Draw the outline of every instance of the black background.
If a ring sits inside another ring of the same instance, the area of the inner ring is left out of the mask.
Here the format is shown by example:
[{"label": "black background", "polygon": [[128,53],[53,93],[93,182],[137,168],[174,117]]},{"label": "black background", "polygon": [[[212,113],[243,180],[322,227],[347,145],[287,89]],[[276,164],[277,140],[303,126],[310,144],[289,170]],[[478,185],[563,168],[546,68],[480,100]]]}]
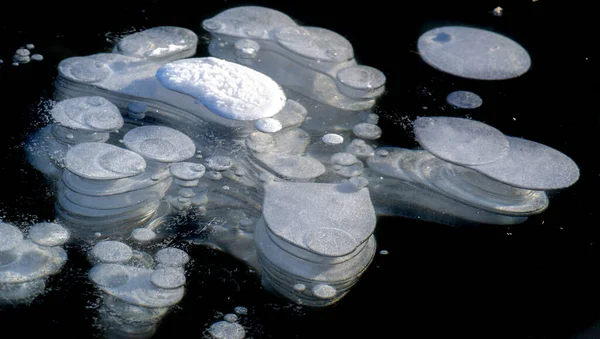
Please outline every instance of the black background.
[{"label": "black background", "polygon": [[[204,330],[223,313],[230,313],[237,304],[249,307],[249,315],[241,319],[249,337],[258,338],[425,338],[443,336],[490,338],[569,338],[579,333],[594,338],[594,323],[600,320],[600,270],[598,212],[600,115],[597,107],[596,56],[598,30],[592,8],[565,1],[429,1],[407,2],[369,1],[360,3],[315,1],[288,2],[264,1],[153,1],[3,3],[0,7],[0,97],[0,141],[0,174],[5,183],[0,188],[0,219],[25,227],[36,221],[53,220],[53,197],[42,177],[24,162],[22,146],[28,135],[45,124],[39,102],[51,97],[57,62],[67,57],[109,51],[116,36],[125,32],[162,25],[188,27],[204,37],[200,22],[228,8],[241,5],[259,5],[278,9],[305,25],[323,27],[344,35],[353,45],[358,62],[381,69],[387,76],[387,91],[377,104],[384,144],[410,148],[417,145],[406,122],[423,115],[468,116],[492,125],[508,135],[522,137],[551,146],[570,156],[580,166],[581,178],[574,186],[559,192],[550,192],[550,209],[519,226],[488,226],[464,229],[400,218],[380,218],[376,232],[379,248],[389,250],[389,256],[377,256],[361,280],[339,304],[317,311],[291,305],[262,290],[259,280],[244,265],[222,253],[198,247],[188,249],[194,260],[190,272],[186,297],[161,324],[155,338],[182,336],[202,337]],[[529,72],[517,79],[502,81],[480,81],[461,79],[432,69],[416,54],[416,40],[429,28],[451,24],[475,26],[498,32],[516,40],[531,54],[532,66]],[[94,290],[85,277],[89,267],[77,247],[68,248],[70,259],[63,271],[49,281],[50,289],[30,306],[0,309],[0,331],[16,330],[24,337],[52,336],[82,338],[100,335],[95,325]],[[444,102],[447,93],[459,89],[475,91],[484,99],[484,105],[473,111],[456,110]],[[13,51],[28,43],[33,43],[45,61],[11,67]],[[504,8],[503,16],[497,17],[490,12],[498,5]],[[200,45],[199,55],[206,56],[206,44]]]}]

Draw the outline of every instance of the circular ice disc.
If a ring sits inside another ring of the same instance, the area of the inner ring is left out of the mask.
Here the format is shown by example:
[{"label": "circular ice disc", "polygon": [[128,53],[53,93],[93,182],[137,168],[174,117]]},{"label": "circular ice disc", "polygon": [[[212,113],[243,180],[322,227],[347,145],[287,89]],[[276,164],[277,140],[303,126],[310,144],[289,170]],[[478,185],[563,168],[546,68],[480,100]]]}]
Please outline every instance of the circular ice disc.
[{"label": "circular ice disc", "polygon": [[454,91],[447,96],[446,101],[450,104],[458,108],[469,109],[473,109],[477,108],[482,105],[483,101],[480,96],[472,92],[466,91]]},{"label": "circular ice disc", "polygon": [[490,126],[480,122],[468,119],[448,117],[421,117],[415,120],[413,128],[417,140],[421,146],[434,155],[446,161],[465,166],[486,164],[493,162],[503,157],[508,153],[509,145],[507,137],[498,130]]},{"label": "circular ice disc", "polygon": [[98,131],[109,131],[116,130],[122,127],[124,122],[119,109],[113,104],[104,98],[97,96],[90,96],[88,97],[80,97],[64,100],[57,103],[50,112],[54,120],[61,125],[72,129]]},{"label": "circular ice disc", "polygon": [[325,284],[319,284],[315,286],[314,286],[312,290],[314,295],[319,298],[322,299],[331,299],[335,297],[337,292],[335,288],[329,285]]},{"label": "circular ice disc", "polygon": [[92,255],[97,259],[103,262],[110,263],[117,263],[127,261],[132,258],[133,254],[132,248],[122,242],[114,241],[103,241],[96,244],[92,249]]},{"label": "circular ice disc", "polygon": [[193,58],[174,61],[163,66],[157,71],[156,76],[160,83],[167,88],[193,97],[203,104],[213,113],[224,118],[235,120],[254,120],[271,117],[281,111],[287,99],[281,87],[272,79],[266,75],[248,67],[212,57]]},{"label": "circular ice disc", "polygon": [[347,61],[354,57],[352,46],[349,41],[337,33],[326,29],[315,27],[288,26],[276,29],[272,32],[275,38],[284,48],[301,56],[311,59],[336,62]]},{"label": "circular ice disc", "polygon": [[353,127],[353,133],[358,137],[362,139],[369,140],[374,140],[380,138],[382,134],[382,131],[380,127],[374,124],[368,123],[359,123]]},{"label": "circular ice disc", "polygon": [[0,223],[0,252],[9,251],[17,247],[21,243],[23,239],[23,235],[21,231],[15,226],[5,223]]},{"label": "circular ice disc", "polygon": [[174,129],[163,126],[143,126],[132,129],[124,135],[123,140],[126,147],[135,152],[147,158],[163,162],[177,162],[185,160],[194,156],[196,151],[194,142],[186,135]]},{"label": "circular ice disc", "polygon": [[91,269],[88,275],[90,279],[95,283],[101,286],[105,287],[112,288],[123,285],[127,283],[129,279],[129,274],[127,270],[124,266],[116,264],[102,264],[96,266]]},{"label": "circular ice disc", "polygon": [[65,156],[64,163],[67,169],[77,175],[88,179],[107,180],[118,179],[133,176],[144,172],[146,165],[145,161],[140,155],[113,145],[102,143],[82,143],[71,147]]},{"label": "circular ice disc", "polygon": [[209,332],[212,338],[217,339],[241,339],[245,338],[246,334],[243,326],[237,323],[232,323],[225,321],[220,321],[213,324],[209,327]]},{"label": "circular ice disc", "polygon": [[179,249],[169,247],[161,250],[156,253],[155,256],[156,259],[160,264],[171,267],[180,267],[185,265],[189,260],[189,256],[186,252]]},{"label": "circular ice disc", "polygon": [[423,60],[436,69],[461,77],[484,80],[499,80],[517,77],[527,72],[531,64],[530,56],[524,48],[514,41],[497,33],[475,28],[454,26],[446,26],[433,29],[421,35],[418,41],[418,49]]},{"label": "circular ice disc", "polygon": [[195,180],[199,179],[204,175],[206,170],[204,165],[196,163],[184,162],[180,162],[172,165],[171,164],[170,171],[175,178],[183,180]]},{"label": "circular ice disc", "polygon": [[178,269],[170,267],[160,267],[153,272],[151,276],[151,282],[157,287],[165,289],[172,289],[180,287],[184,285],[186,281],[185,275]]},{"label": "circular ice disc", "polygon": [[373,90],[379,88],[385,84],[386,78],[382,72],[372,67],[361,65],[343,68],[335,75],[339,81],[345,85],[355,89],[364,90]]},{"label": "circular ice disc", "polygon": [[359,244],[358,243],[351,234],[340,229],[334,228],[318,228],[305,235],[304,242],[307,248],[317,254],[330,257],[335,257],[347,255],[357,248]]},{"label": "circular ice disc", "polygon": [[29,231],[29,238],[35,243],[41,246],[58,246],[62,245],[68,241],[70,236],[68,230],[60,225],[53,223],[38,223],[32,227]]},{"label": "circular ice disc", "polygon": [[574,161],[562,153],[554,149],[539,143],[523,139],[508,136],[509,148],[508,154],[503,158],[493,163],[478,165],[469,167],[494,179],[515,187],[536,190],[545,190],[565,188],[573,184],[578,180],[580,173],[579,169]]},{"label": "circular ice disc", "polygon": [[59,72],[63,75],[71,78],[76,81],[86,83],[92,83],[99,82],[109,77],[111,73],[111,71],[107,65],[103,62],[86,57],[73,57],[61,61],[59,65]]},{"label": "circular ice disc", "polygon": [[254,124],[255,128],[260,131],[264,133],[274,133],[280,131],[283,127],[280,121],[276,119],[272,118],[263,118],[265,119],[260,119],[255,121]]}]

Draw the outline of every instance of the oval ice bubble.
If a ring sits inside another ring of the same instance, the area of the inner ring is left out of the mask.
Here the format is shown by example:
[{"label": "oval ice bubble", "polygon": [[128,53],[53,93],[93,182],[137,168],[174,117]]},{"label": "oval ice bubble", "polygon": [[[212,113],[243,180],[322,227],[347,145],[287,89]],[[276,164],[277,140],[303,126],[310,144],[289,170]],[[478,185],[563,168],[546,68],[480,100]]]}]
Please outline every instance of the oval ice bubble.
[{"label": "oval ice bubble", "polygon": [[224,320],[230,323],[234,323],[238,321],[238,316],[235,314],[229,313],[224,316]]},{"label": "oval ice bubble", "polygon": [[474,109],[479,107],[482,105],[483,101],[480,96],[472,92],[466,91],[454,91],[447,96],[446,101],[453,106],[458,108],[469,109]]},{"label": "oval ice bubble", "polygon": [[23,234],[20,229],[15,226],[5,223],[0,222],[0,253],[9,251],[15,248],[20,245],[23,240]]},{"label": "oval ice bubble", "polygon": [[156,238],[156,234],[154,231],[144,228],[137,228],[132,231],[131,235],[133,239],[139,242],[146,242],[154,240]]},{"label": "oval ice bubble", "polygon": [[380,71],[372,67],[361,65],[342,68],[336,75],[338,81],[337,85],[340,92],[349,97],[360,99],[375,98],[382,94],[385,89],[384,87],[386,80],[385,75]]},{"label": "oval ice bubble", "polygon": [[67,229],[58,224],[54,223],[38,223],[33,226],[29,231],[28,237],[35,243],[41,246],[51,247],[54,246],[60,246],[66,243],[69,239],[70,235]]},{"label": "oval ice bubble", "polygon": [[175,61],[162,66],[157,72],[156,77],[162,85],[171,90],[191,96],[206,106],[211,112],[225,118],[236,120],[254,120],[271,117],[279,112],[285,105],[286,97],[281,87],[269,77],[250,68],[223,60],[211,57],[204,58],[194,58]]},{"label": "oval ice bubble", "polygon": [[359,161],[358,160],[356,156],[350,153],[340,152],[342,153],[337,153],[331,156],[331,162],[342,166],[349,166],[354,164]]},{"label": "oval ice bubble", "polygon": [[335,297],[337,292],[335,288],[329,285],[325,284],[321,284],[314,286],[312,290],[314,295],[318,298],[323,299],[331,299]]},{"label": "oval ice bubble", "polygon": [[186,281],[186,277],[180,270],[170,267],[159,267],[152,273],[151,278],[151,282],[157,287],[165,289],[173,289],[178,288],[184,285]]},{"label": "oval ice bubble", "polygon": [[242,325],[236,323],[232,323],[225,321],[220,321],[211,325],[208,331],[212,338],[217,339],[241,339],[245,338],[245,331]]},{"label": "oval ice bubble", "polygon": [[338,33],[323,28],[315,27],[289,26],[277,28],[273,30],[272,35],[281,46],[299,56],[309,59],[330,62],[342,62],[351,60],[354,57],[353,48],[350,42]]},{"label": "oval ice bubble", "polygon": [[106,180],[119,179],[134,176],[143,173],[146,167],[146,163],[142,156],[136,153],[109,144],[101,143],[82,143],[71,147],[65,156],[64,161],[65,167],[70,171],[77,175],[87,179]]},{"label": "oval ice bubble", "polygon": [[449,117],[420,117],[415,120],[413,128],[416,139],[422,147],[437,157],[456,164],[465,166],[478,165],[494,162],[505,156],[509,150],[509,143],[507,137],[498,130],[484,123],[468,119]]},{"label": "oval ice bubble", "polygon": [[174,248],[169,247],[159,250],[155,255],[157,262],[163,265],[170,267],[182,267],[187,264],[190,259],[188,254],[184,251]]},{"label": "oval ice bubble", "polygon": [[228,169],[232,167],[233,166],[233,162],[230,157],[224,156],[210,156],[212,157],[208,157],[205,161],[205,164],[208,169],[215,171],[223,171]]},{"label": "oval ice bubble", "polygon": [[201,178],[205,173],[205,166],[201,164],[196,163],[184,162],[180,162],[171,165],[170,170],[171,174],[176,178],[182,180],[196,180]]},{"label": "oval ice bubble", "polygon": [[64,100],[56,103],[50,112],[54,120],[62,126],[78,130],[101,131],[111,131],[119,129],[123,126],[124,122],[119,109],[113,104],[104,98],[99,96],[88,96],[69,99]]},{"label": "oval ice bubble", "polygon": [[353,127],[353,133],[359,138],[367,140],[374,140],[380,138],[382,134],[382,131],[380,127],[374,124],[368,123],[359,123]]},{"label": "oval ice bubble", "polygon": [[343,143],[344,139],[341,135],[332,133],[327,133],[329,134],[325,134],[322,138],[322,140],[325,144],[332,145],[337,145]]},{"label": "oval ice bubble", "polygon": [[575,183],[579,178],[580,172],[576,163],[566,155],[552,148],[536,142],[514,137],[507,137],[509,142],[509,150],[507,155],[503,158],[495,162],[473,166],[469,167],[492,178],[511,186],[527,189],[538,190],[548,190],[565,188]]},{"label": "oval ice bubble", "polygon": [[91,253],[94,258],[102,262],[109,263],[118,263],[127,261],[131,259],[133,255],[132,249],[127,245],[121,242],[115,241],[103,241],[98,243],[92,248]]},{"label": "oval ice bubble", "polygon": [[418,47],[419,53],[425,62],[437,69],[460,77],[484,80],[499,80],[508,79],[520,76],[529,70],[531,63],[530,56],[524,48],[514,41],[502,35],[486,30],[468,27],[452,26],[434,28],[420,36],[418,40]]},{"label": "oval ice bubble", "polygon": [[64,60],[59,63],[59,72],[68,79],[74,81],[86,83],[94,83],[99,82],[109,77],[113,73],[107,65],[108,64],[90,57],[73,57]]},{"label": "oval ice bubble", "polygon": [[186,135],[172,128],[161,126],[150,125],[135,128],[126,133],[123,138],[123,142],[127,148],[147,158],[161,162],[178,162],[186,160],[194,156],[196,151],[194,142]]},{"label": "oval ice bubble", "polygon": [[116,49],[120,54],[153,60],[163,60],[179,56],[183,57],[193,55],[198,41],[196,34],[190,30],[185,28],[168,26],[159,26],[129,35],[119,41],[116,47]]},{"label": "oval ice bubble", "polygon": [[264,7],[256,6],[242,6],[225,10],[214,17],[206,20],[202,24],[203,28],[212,33],[216,33],[241,38],[267,38],[266,33],[277,27],[284,26],[296,26],[295,21],[285,14],[276,10]]}]

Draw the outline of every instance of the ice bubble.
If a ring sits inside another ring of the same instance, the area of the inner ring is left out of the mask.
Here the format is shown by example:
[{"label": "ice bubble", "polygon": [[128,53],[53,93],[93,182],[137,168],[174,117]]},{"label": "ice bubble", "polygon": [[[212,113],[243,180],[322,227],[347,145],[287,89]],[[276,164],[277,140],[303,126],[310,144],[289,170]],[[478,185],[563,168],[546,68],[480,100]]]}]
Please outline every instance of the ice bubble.
[{"label": "ice bubble", "polygon": [[170,170],[171,174],[176,178],[182,180],[195,180],[199,179],[204,176],[205,172],[205,166],[201,164],[188,162],[180,162],[171,165]]},{"label": "ice bubble", "polygon": [[564,188],[573,185],[579,178],[580,173],[578,167],[574,161],[562,153],[554,149],[536,142],[514,137],[507,137],[509,146],[506,156],[494,162],[469,166],[471,168],[499,181],[511,186],[535,190],[547,190]]},{"label": "ice bubble", "polygon": [[256,154],[256,158],[278,175],[291,180],[304,181],[311,180],[316,178],[323,174],[326,170],[323,164],[316,159],[304,156],[294,155],[288,155],[269,153]]},{"label": "ice bubble", "polygon": [[346,152],[354,155],[359,158],[364,159],[373,156],[375,152],[374,149],[363,140],[361,139],[353,139],[347,147]]},{"label": "ice bubble", "polygon": [[290,17],[283,13],[272,9],[256,6],[245,6],[228,9],[220,13],[216,16],[203,22],[203,27],[207,30],[216,33],[230,35],[239,38],[250,38],[263,37],[259,35],[253,32],[266,32],[270,31],[274,28],[282,26],[295,26],[296,24]]},{"label": "ice bubble", "polygon": [[260,119],[255,121],[254,126],[256,129],[262,132],[267,133],[274,133],[279,131],[282,129],[282,125],[280,121],[272,118],[266,118],[264,119]]},{"label": "ice bubble", "polygon": [[256,42],[252,40],[248,39],[240,39],[234,43],[234,51],[237,56],[243,58],[254,58],[257,54],[260,49],[260,45]]},{"label": "ice bubble", "polygon": [[119,41],[115,49],[121,54],[145,59],[165,61],[194,55],[196,51],[196,46],[198,42],[198,38],[194,32],[185,28],[166,26],[155,27],[129,35]]},{"label": "ice bubble", "polygon": [[294,291],[299,292],[304,292],[306,290],[306,286],[304,284],[300,283],[296,284],[294,284],[293,287]]},{"label": "ice bubble", "polygon": [[174,129],[163,126],[143,126],[132,129],[123,136],[123,142],[127,148],[147,158],[163,162],[181,162],[194,156],[196,150],[194,142],[186,135]]},{"label": "ice bubble", "polygon": [[358,162],[358,160],[354,154],[348,153],[343,152],[341,153],[337,153],[331,156],[331,162],[342,166],[349,166],[354,164]]},{"label": "ice bubble", "polygon": [[6,252],[10,251],[20,245],[23,240],[23,235],[21,231],[16,227],[12,225],[0,222],[0,252]]},{"label": "ice bubble", "polygon": [[106,63],[92,59],[94,58],[82,57],[74,57],[63,60],[59,64],[59,72],[69,78],[84,83],[97,83],[109,77],[113,72]]},{"label": "ice bubble", "polygon": [[210,157],[205,159],[205,164],[208,169],[215,171],[223,171],[228,169],[232,167],[233,163],[230,157],[224,156],[212,156]]},{"label": "ice bubble", "polygon": [[225,321],[219,321],[218,323],[212,324],[208,330],[210,335],[215,339],[241,339],[245,338],[245,331],[242,325],[236,323],[232,323]]},{"label": "ice bubble", "polygon": [[211,170],[206,172],[204,177],[211,180],[221,180],[223,177],[221,173],[220,172]]},{"label": "ice bubble", "polygon": [[381,149],[383,150],[378,150],[376,151],[376,155],[380,157],[387,157],[389,154],[390,153],[386,150],[385,150]]},{"label": "ice bubble", "polygon": [[230,323],[234,323],[238,321],[238,316],[235,314],[229,313],[224,316],[224,320]]},{"label": "ice bubble", "polygon": [[505,156],[509,150],[509,143],[507,137],[498,130],[486,124],[474,120],[449,117],[421,117],[414,121],[414,134],[421,146],[439,158],[460,165],[480,165],[493,162]]},{"label": "ice bubble", "polygon": [[34,44],[29,43],[28,45],[27,43],[25,47],[29,50],[33,49],[35,48]]},{"label": "ice bubble", "polygon": [[366,123],[359,123],[353,127],[353,133],[358,137],[362,139],[370,140],[374,140],[379,138],[382,134],[381,128],[374,124]]},{"label": "ice bubble", "polygon": [[39,54],[34,54],[30,56],[31,60],[36,61],[43,61],[44,59],[43,55]]},{"label": "ice bubble", "polygon": [[92,249],[91,253],[95,259],[103,262],[110,263],[118,263],[127,261],[131,259],[133,255],[132,249],[127,245],[121,242],[115,241],[103,241],[96,244]]},{"label": "ice bubble", "polygon": [[126,284],[129,279],[128,273],[124,266],[115,264],[106,264],[93,267],[88,274],[89,278],[95,283],[101,286],[111,288],[120,286]]},{"label": "ice bubble", "polygon": [[337,292],[335,288],[329,285],[325,284],[320,284],[313,287],[312,291],[315,296],[321,299],[331,299],[335,297]]},{"label": "ice bubble", "polygon": [[211,57],[197,58],[174,61],[163,66],[159,69],[156,75],[161,84],[169,89],[189,95],[200,101],[215,114],[232,120],[254,120],[271,117],[279,112],[285,105],[286,97],[280,86],[269,77],[250,68],[223,60]]},{"label": "ice bubble", "polygon": [[119,129],[123,126],[124,122],[119,109],[113,104],[104,98],[97,96],[88,96],[69,99],[57,102],[50,112],[54,120],[62,126],[78,130],[99,131],[111,131]]},{"label": "ice bubble", "polygon": [[186,252],[175,248],[170,247],[159,250],[155,255],[157,262],[163,265],[170,267],[183,267],[190,260],[189,256]]},{"label": "ice bubble", "polygon": [[171,289],[178,288],[184,285],[186,281],[185,275],[179,270],[175,268],[169,267],[159,267],[152,273],[151,280],[154,285],[160,288],[167,289]]},{"label": "ice bubble", "polygon": [[28,63],[30,60],[30,51],[27,49],[21,48],[16,51],[14,56],[13,57],[13,61],[18,63],[23,64]]},{"label": "ice bubble", "polygon": [[527,72],[531,64],[530,56],[525,49],[512,40],[497,33],[470,27],[448,26],[433,29],[423,34],[418,40],[418,49],[421,56],[429,65],[442,71],[461,77],[484,80],[499,80],[517,77]]},{"label": "ice bubble", "polygon": [[144,228],[137,228],[132,231],[131,235],[132,235],[133,239],[139,242],[146,242],[154,240],[157,236],[155,232],[151,230]]},{"label": "ice bubble", "polygon": [[385,250],[380,250],[379,253],[381,255],[388,255],[389,253],[389,251]]},{"label": "ice bubble", "polygon": [[275,141],[273,136],[267,133],[258,132],[254,132],[249,135],[246,140],[246,145],[250,150],[261,153],[269,151],[275,148]]},{"label": "ice bubble", "polygon": [[450,104],[458,108],[469,109],[474,109],[479,107],[482,105],[483,101],[480,96],[472,92],[466,91],[454,91],[447,96],[446,101]]},{"label": "ice bubble", "polygon": [[365,178],[360,176],[356,176],[349,179],[349,183],[353,185],[356,189],[361,189],[367,187],[369,183],[368,179]]},{"label": "ice bubble", "polygon": [[31,227],[29,231],[28,237],[35,243],[41,246],[51,247],[54,246],[60,246],[66,243],[69,239],[70,235],[67,229],[58,224],[54,223],[38,223]]},{"label": "ice bubble", "polygon": [[330,133],[329,134],[325,134],[322,138],[322,141],[327,144],[330,145],[337,145],[343,143],[344,140],[342,136],[338,134]]},{"label": "ice bubble", "polygon": [[144,159],[138,154],[109,144],[101,143],[83,143],[72,146],[65,156],[64,161],[66,168],[71,172],[84,178],[100,180],[107,180],[124,178],[134,176],[143,173],[146,167]]},{"label": "ice bubble", "polygon": [[353,164],[348,166],[341,166],[338,168],[334,168],[336,174],[340,175],[344,177],[349,178],[358,176],[362,174],[364,169],[364,166],[362,162],[357,162]]},{"label": "ice bubble", "polygon": [[238,315],[247,315],[248,313],[248,309],[245,307],[241,306],[237,306],[234,308],[234,312]]},{"label": "ice bubble", "polygon": [[[331,61],[339,62],[351,60],[354,56],[353,49],[349,41],[337,33],[329,30],[317,27],[286,26],[274,29],[272,33],[279,44],[286,49],[305,58],[333,62]],[[351,79],[347,80],[352,83],[358,82],[356,81],[352,82]],[[360,86],[364,86],[362,82]],[[351,78],[349,76],[344,78]]]},{"label": "ice bubble", "polygon": [[372,67],[361,65],[344,68],[337,72],[336,76],[342,86],[338,85],[338,87],[342,93],[352,98],[375,98],[383,93],[386,80],[385,75],[380,71]]}]

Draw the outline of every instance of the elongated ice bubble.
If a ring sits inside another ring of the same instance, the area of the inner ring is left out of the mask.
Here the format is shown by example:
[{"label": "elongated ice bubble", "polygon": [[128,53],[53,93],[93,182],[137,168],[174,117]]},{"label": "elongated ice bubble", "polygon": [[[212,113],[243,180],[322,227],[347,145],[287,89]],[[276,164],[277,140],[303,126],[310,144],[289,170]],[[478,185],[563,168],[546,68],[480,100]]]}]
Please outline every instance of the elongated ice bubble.
[{"label": "elongated ice bubble", "polygon": [[450,104],[458,108],[469,109],[474,109],[479,107],[482,105],[483,101],[480,96],[472,92],[466,91],[454,91],[447,95],[446,101]]},{"label": "elongated ice bubble", "polygon": [[425,62],[439,70],[461,77],[484,80],[499,80],[508,79],[520,76],[529,70],[531,63],[530,56],[524,48],[514,41],[497,33],[476,28],[455,26],[447,26],[433,29],[424,33],[419,37],[417,45],[419,53]]}]

